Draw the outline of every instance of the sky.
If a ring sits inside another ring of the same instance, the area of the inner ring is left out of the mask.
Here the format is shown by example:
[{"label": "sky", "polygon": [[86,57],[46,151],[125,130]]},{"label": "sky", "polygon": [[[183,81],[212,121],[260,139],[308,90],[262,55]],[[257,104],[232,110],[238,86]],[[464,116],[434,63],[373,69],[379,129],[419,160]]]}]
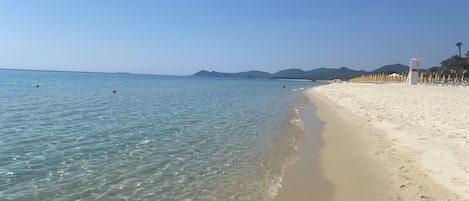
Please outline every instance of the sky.
[{"label": "sky", "polygon": [[251,70],[258,70],[274,73],[282,69],[297,68],[308,70],[321,67],[334,68],[346,67],[357,70],[373,70],[384,65],[400,63],[408,65],[410,57],[421,57],[420,68],[439,66],[441,61],[459,53],[455,43],[462,42],[463,55],[469,50],[469,34],[468,17],[469,1],[463,0],[326,0],[137,0],[130,1],[114,0],[43,0],[39,1],[13,0],[0,0],[0,68],[105,72],[122,72],[171,75],[189,75],[201,70],[225,72],[237,72]]}]

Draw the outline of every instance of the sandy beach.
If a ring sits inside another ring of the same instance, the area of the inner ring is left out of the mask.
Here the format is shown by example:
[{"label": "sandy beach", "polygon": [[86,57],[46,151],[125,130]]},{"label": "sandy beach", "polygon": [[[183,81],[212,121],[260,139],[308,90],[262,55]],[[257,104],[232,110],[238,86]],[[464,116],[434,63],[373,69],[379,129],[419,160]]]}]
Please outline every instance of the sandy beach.
[{"label": "sandy beach", "polygon": [[321,174],[335,185],[332,200],[469,200],[469,120],[468,87],[431,86],[398,84],[346,83],[337,83],[311,88],[306,93],[318,108],[317,115],[326,122],[324,127],[323,134],[324,145],[320,152],[320,168]]}]

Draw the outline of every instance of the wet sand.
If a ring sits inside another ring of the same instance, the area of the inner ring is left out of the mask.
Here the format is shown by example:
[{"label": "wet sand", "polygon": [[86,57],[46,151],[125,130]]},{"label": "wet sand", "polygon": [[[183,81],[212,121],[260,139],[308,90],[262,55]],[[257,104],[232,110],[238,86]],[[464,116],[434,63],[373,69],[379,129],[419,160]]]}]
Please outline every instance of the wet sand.
[{"label": "wet sand", "polygon": [[319,151],[323,144],[321,134],[323,122],[315,117],[315,107],[310,103],[301,109],[300,110],[300,116],[304,124],[304,129],[308,133],[304,136],[298,137],[297,145],[300,159],[286,169],[280,191],[275,200],[278,201],[289,201],[293,200],[298,201],[323,201],[330,200],[333,190],[333,184],[323,177],[320,172],[319,161]]}]

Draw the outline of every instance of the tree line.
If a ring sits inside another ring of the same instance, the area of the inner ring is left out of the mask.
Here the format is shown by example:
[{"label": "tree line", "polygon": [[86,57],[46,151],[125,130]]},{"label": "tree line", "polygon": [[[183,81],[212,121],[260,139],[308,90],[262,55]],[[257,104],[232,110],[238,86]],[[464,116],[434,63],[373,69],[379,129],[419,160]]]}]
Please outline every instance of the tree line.
[{"label": "tree line", "polygon": [[458,49],[458,54],[451,57],[440,62],[441,66],[437,66],[429,68],[428,70],[423,70],[423,72],[427,72],[437,74],[454,74],[463,75],[469,72],[469,51],[466,52],[465,57],[462,57],[461,52],[461,46],[463,45],[462,42],[457,42],[456,45]]}]

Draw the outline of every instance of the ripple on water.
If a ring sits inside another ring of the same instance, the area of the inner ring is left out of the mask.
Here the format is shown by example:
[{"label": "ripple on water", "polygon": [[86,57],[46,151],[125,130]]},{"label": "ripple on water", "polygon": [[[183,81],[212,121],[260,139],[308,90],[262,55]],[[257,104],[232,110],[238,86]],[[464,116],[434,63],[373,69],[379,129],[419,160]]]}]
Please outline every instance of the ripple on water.
[{"label": "ripple on water", "polygon": [[[215,79],[139,75],[63,73],[55,72],[28,72],[8,71],[4,81],[11,85],[0,85],[0,91],[9,93],[0,95],[0,125],[0,196],[8,200],[207,200],[268,200],[276,191],[281,180],[282,168],[294,154],[290,149],[291,138],[283,132],[283,122],[289,122],[291,112],[286,103],[289,92],[281,89],[284,81],[262,80]],[[31,79],[42,84],[40,89],[29,89]],[[289,86],[306,86],[306,83],[290,83]],[[116,89],[120,92],[115,94],[109,92]]]}]

